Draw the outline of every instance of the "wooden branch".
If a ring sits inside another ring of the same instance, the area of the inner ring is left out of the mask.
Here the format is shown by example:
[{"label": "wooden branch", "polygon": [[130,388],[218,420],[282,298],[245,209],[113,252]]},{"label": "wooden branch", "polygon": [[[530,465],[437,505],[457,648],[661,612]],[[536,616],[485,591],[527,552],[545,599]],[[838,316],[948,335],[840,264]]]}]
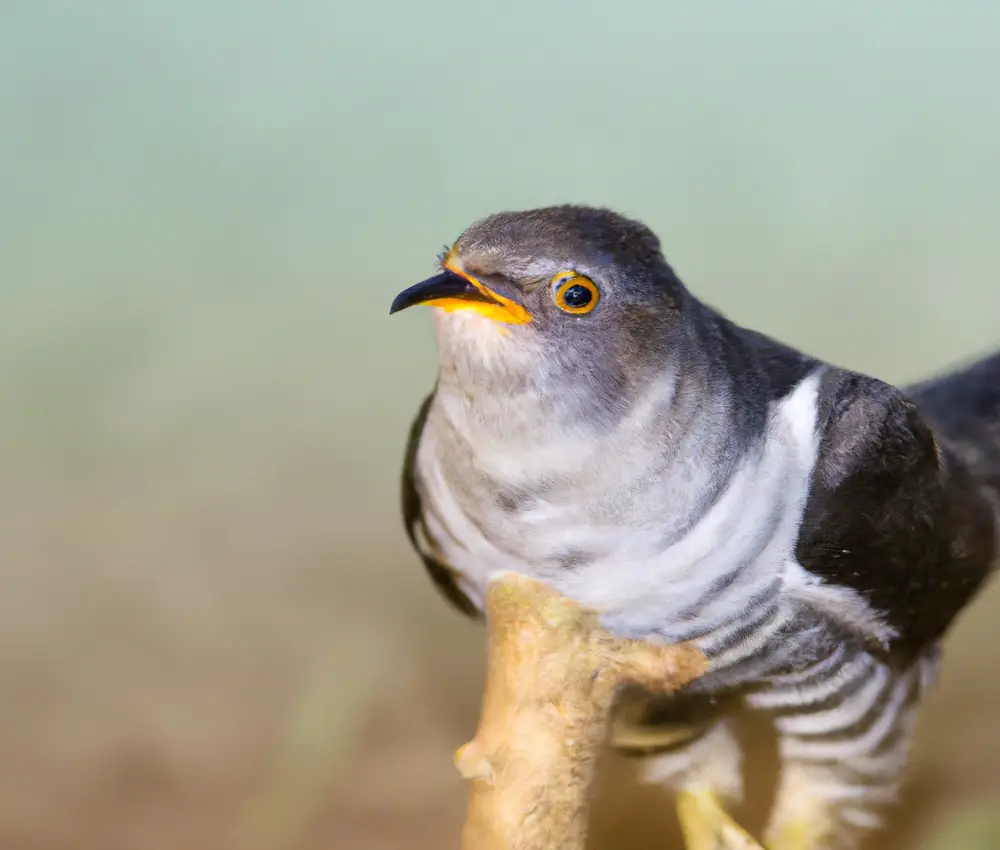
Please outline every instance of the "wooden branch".
[{"label": "wooden branch", "polygon": [[489,639],[487,679],[479,727],[475,739],[458,750],[455,757],[457,768],[472,784],[462,850],[583,850],[587,831],[589,791],[600,746],[605,737],[612,705],[620,686],[630,682],[660,692],[674,691],[703,673],[707,664],[703,655],[692,646],[666,646],[616,638],[599,626],[597,617],[542,583],[514,574],[506,574],[490,583],[486,605]]}]

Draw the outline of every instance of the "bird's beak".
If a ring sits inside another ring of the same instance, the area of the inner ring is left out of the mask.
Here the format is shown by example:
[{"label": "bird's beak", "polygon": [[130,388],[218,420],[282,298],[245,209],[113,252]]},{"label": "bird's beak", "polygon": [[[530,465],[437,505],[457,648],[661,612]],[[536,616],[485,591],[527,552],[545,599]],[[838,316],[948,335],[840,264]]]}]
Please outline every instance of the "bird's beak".
[{"label": "bird's beak", "polygon": [[408,288],[395,297],[390,309],[392,314],[418,304],[431,305],[447,311],[470,310],[495,321],[507,324],[524,324],[531,321],[531,314],[518,303],[496,293],[472,277],[457,270],[445,269],[441,273]]}]

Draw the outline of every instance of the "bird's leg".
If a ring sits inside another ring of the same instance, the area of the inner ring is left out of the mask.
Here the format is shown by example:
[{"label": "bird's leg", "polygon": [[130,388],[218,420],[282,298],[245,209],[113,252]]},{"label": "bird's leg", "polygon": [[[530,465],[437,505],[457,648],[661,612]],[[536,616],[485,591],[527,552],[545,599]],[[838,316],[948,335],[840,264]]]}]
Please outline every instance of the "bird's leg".
[{"label": "bird's leg", "polygon": [[709,788],[684,790],[679,793],[677,808],[682,831],[687,850],[762,850],[760,844],[754,839],[727,814],[722,805],[717,794]]},{"label": "bird's leg", "polygon": [[774,722],[778,731],[781,777],[773,810],[764,837],[767,850],[829,850],[855,847],[864,834],[880,827],[886,807],[895,802],[903,778],[915,721],[917,702],[934,661],[931,656],[901,670],[871,659],[856,671],[848,669],[834,681],[839,689],[813,705],[789,706],[778,712]]},{"label": "bird's leg", "polygon": [[775,807],[765,833],[766,850],[852,850],[867,833],[882,827],[884,809],[895,800],[898,794],[904,762],[903,758],[887,759],[881,767],[863,776],[840,764],[832,763],[824,766],[794,762],[784,764]]},{"label": "bird's leg", "polygon": [[788,764],[783,769],[775,808],[765,834],[767,850],[824,850],[829,847],[837,836],[837,818],[833,806],[818,793],[821,783],[816,771],[809,771],[796,764]]},{"label": "bird's leg", "polygon": [[687,850],[761,850],[760,845],[726,812],[725,805],[738,802],[742,795],[741,754],[739,746],[728,725],[721,721],[706,727],[691,727],[686,738],[677,737],[678,743],[672,748],[649,757],[645,772],[645,780],[674,787],[678,791],[677,810]]}]

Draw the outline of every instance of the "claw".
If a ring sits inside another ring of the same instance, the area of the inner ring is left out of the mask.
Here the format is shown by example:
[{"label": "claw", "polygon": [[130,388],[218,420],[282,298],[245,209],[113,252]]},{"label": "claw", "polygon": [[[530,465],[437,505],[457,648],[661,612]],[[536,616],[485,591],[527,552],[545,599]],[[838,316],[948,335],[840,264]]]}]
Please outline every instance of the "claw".
[{"label": "claw", "polygon": [[723,809],[715,793],[707,790],[681,792],[678,797],[677,808],[687,850],[764,850],[764,848],[730,817]]},{"label": "claw", "polygon": [[810,821],[806,820],[788,822],[779,829],[775,830],[767,842],[767,850],[817,850],[828,846],[829,831],[822,826],[822,822],[818,819]]}]

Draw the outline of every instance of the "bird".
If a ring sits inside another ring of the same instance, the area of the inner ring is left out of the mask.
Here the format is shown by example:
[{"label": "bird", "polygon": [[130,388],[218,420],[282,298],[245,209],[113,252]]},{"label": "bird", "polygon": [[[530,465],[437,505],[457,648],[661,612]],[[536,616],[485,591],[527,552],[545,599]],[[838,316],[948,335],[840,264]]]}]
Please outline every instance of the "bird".
[{"label": "bird", "polygon": [[421,304],[431,306],[439,367],[406,439],[400,499],[406,533],[435,585],[459,611],[481,619],[490,576],[509,571],[533,577],[597,612],[604,627],[622,637],[697,645],[708,660],[708,673],[670,697],[623,692],[610,732],[611,745],[640,760],[646,780],[674,791],[689,850],[711,850],[716,835],[744,794],[742,751],[733,723],[743,712],[765,713],[776,733],[780,772],[763,839],[769,850],[815,850],[857,846],[879,831],[902,795],[919,706],[939,677],[944,636],[985,586],[1000,561],[1000,352],[942,370],[918,384],[897,386],[823,360],[742,325],[695,297],[667,262],[658,237],[645,223],[604,207],[566,204],[494,213],[471,224],[438,258],[436,273],[395,296],[390,314]]}]

